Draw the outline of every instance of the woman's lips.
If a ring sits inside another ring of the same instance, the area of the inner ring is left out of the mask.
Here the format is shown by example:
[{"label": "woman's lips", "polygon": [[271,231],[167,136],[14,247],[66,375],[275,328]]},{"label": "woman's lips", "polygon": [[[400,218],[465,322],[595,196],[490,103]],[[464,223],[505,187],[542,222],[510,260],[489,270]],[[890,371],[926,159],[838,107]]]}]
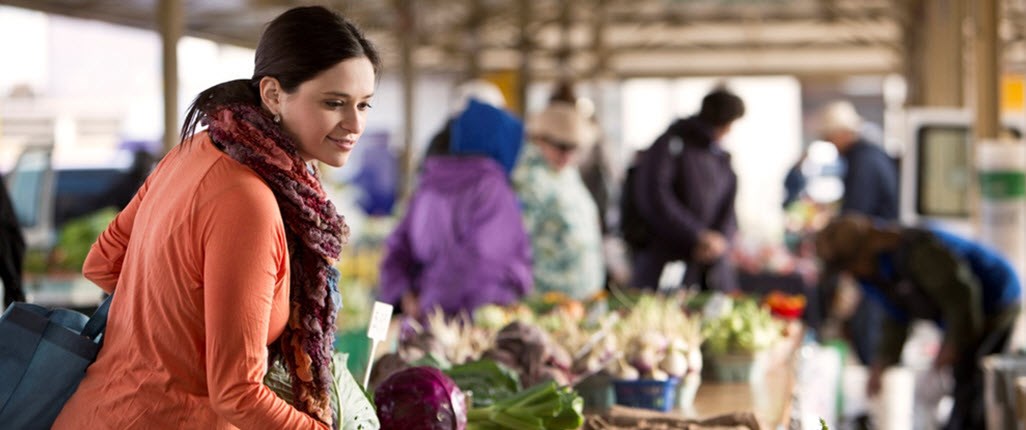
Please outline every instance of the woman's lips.
[{"label": "woman's lips", "polygon": [[345,151],[351,151],[355,146],[357,140],[351,139],[339,139],[328,136],[327,139],[333,143],[337,147]]}]

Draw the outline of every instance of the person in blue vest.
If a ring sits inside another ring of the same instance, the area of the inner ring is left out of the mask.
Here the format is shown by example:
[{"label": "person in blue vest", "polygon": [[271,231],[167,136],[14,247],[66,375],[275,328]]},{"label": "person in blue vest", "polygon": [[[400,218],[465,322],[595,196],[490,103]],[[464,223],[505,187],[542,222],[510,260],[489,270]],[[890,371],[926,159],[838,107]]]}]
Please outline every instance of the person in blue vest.
[{"label": "person in blue vest", "polygon": [[847,213],[833,220],[816,235],[816,248],[819,258],[828,266],[852,275],[858,281],[865,296],[881,304],[886,314],[880,328],[881,337],[871,367],[867,390],[871,396],[879,391],[882,372],[888,366],[898,363],[913,320],[932,320],[944,330],[944,341],[934,361],[934,368],[951,367],[955,381],[953,411],[945,429],[984,429],[983,376],[978,363],[983,356],[1004,352],[1020,309],[1021,285],[1011,265],[995,251],[975,242],[942,231],[900,226],[896,224],[875,224],[869,217]]}]

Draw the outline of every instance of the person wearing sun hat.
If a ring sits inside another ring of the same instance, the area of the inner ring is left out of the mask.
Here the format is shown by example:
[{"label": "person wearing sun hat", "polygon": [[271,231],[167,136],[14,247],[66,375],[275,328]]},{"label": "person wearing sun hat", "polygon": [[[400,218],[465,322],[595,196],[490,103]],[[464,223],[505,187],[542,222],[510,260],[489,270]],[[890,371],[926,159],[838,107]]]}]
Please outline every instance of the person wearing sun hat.
[{"label": "person wearing sun hat", "polygon": [[529,142],[513,175],[514,184],[521,201],[525,226],[531,239],[535,288],[539,292],[560,292],[576,299],[587,299],[600,291],[604,283],[605,271],[602,254],[602,241],[598,210],[575,166],[583,149],[594,143],[597,133],[593,125],[570,103],[554,102],[528,120],[527,131]]},{"label": "person wearing sun hat", "polygon": [[870,369],[867,390],[871,396],[879,392],[882,373],[886,367],[900,363],[901,354],[913,320],[929,320],[937,323],[946,334],[934,362],[934,368],[941,369],[951,365],[955,381],[953,410],[945,429],[984,429],[983,375],[978,363],[983,356],[1004,352],[1020,307],[1021,285],[1012,266],[995,251],[976,243],[942,231],[899,226],[893,223],[877,222],[859,214],[846,214],[833,220],[815,236],[816,253],[827,269],[846,272],[856,278],[866,298],[880,305],[885,312],[881,322],[869,329],[882,333]]}]

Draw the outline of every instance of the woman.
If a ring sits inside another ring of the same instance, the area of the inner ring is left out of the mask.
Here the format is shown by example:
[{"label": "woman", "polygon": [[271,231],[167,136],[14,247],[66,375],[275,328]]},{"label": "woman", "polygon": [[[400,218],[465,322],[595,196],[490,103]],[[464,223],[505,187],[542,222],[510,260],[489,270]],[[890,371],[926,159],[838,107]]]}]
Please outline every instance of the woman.
[{"label": "woman", "polygon": [[580,151],[595,142],[596,132],[592,124],[579,113],[573,105],[556,101],[532,118],[528,125],[530,144],[525,148],[523,156],[513,175],[515,187],[522,202],[524,221],[531,242],[535,288],[540,292],[559,292],[579,300],[589,299],[602,290],[605,281],[600,220],[597,208],[576,167]]},{"label": "woman", "polygon": [[[345,163],[363,130],[380,63],[376,50],[352,23],[321,6],[289,9],[268,25],[257,46],[253,78],[222,83],[200,93],[187,114],[181,144],[169,152],[132,200],[93,245],[82,272],[114,297],[102,350],[53,428],[217,428],[328,428],[340,419],[331,413],[328,391],[334,324],[338,306],[337,273],[332,266],[348,236],[348,227],[328,200],[309,162],[322,162],[338,168]],[[281,358],[292,377],[295,408],[277,397],[261,383],[270,358]],[[198,123],[208,126],[205,131],[193,132]]]}]

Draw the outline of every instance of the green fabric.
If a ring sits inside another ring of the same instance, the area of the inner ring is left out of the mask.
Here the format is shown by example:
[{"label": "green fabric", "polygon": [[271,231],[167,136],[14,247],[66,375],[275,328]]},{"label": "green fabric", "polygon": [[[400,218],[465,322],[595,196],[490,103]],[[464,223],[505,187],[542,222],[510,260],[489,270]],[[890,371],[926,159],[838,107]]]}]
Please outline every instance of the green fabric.
[{"label": "green fabric", "polygon": [[[1003,317],[1003,313],[992,316],[985,321],[982,309],[981,288],[975,276],[966,263],[957,259],[941,243],[926,236],[922,237],[907,244],[907,259],[897,264],[904,264],[905,274],[912,283],[922,290],[924,294],[936,303],[941,313],[941,319],[944,323],[945,343],[951,343],[960,351],[975,345],[985,333],[985,326],[991,326]],[[904,344],[908,336],[909,326],[890,317],[886,317],[882,328],[883,332],[877,351],[877,361],[886,365],[891,365],[899,362]]]}]

